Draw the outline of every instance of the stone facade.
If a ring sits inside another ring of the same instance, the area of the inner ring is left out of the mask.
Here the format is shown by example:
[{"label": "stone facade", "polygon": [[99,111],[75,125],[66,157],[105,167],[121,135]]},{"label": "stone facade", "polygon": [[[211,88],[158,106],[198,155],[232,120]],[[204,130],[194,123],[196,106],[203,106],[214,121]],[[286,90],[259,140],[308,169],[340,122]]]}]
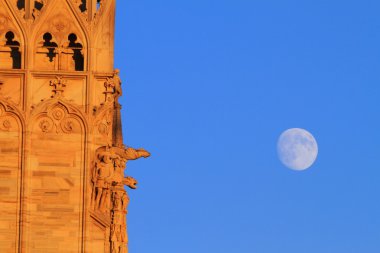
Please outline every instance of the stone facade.
[{"label": "stone facade", "polygon": [[124,176],[127,161],[150,156],[144,149],[134,149],[123,144],[119,98],[122,94],[119,72],[113,68],[115,0],[0,0],[0,253],[25,253],[78,253],[127,253],[128,236],[126,230],[126,216],[129,199],[125,186],[135,190],[137,181],[131,177]]}]

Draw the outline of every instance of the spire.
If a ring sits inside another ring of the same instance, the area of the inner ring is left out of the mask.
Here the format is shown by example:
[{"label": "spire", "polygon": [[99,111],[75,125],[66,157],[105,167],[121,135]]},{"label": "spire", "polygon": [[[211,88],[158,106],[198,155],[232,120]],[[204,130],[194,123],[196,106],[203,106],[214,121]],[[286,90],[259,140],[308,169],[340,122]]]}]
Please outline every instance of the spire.
[{"label": "spire", "polygon": [[123,141],[122,127],[121,118],[121,108],[122,108],[119,102],[119,98],[122,94],[121,84],[121,80],[119,76],[119,71],[117,68],[114,72],[113,80],[114,90],[114,104],[113,125],[113,131],[112,142],[113,146],[122,148],[124,146]]}]

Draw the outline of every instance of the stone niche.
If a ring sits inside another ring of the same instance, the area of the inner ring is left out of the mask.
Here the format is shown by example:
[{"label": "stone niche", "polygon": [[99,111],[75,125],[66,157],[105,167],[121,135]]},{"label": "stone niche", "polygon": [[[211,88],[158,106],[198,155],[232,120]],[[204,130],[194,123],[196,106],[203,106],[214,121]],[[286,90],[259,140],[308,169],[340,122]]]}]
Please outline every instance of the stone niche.
[{"label": "stone niche", "polygon": [[30,149],[30,154],[28,158],[28,194],[27,213],[30,215],[26,217],[29,226],[27,230],[27,252],[36,253],[54,253],[59,252],[63,249],[68,253],[81,252],[82,245],[81,239],[83,232],[83,195],[84,191],[83,180],[85,170],[85,152],[84,148],[85,138],[85,129],[81,120],[76,113],[72,113],[69,108],[58,102],[46,105],[46,110],[34,116],[33,124],[31,128]]},{"label": "stone niche", "polygon": [[17,115],[9,110],[8,106],[0,103],[0,204],[0,246],[1,252],[17,252],[18,246],[18,229],[19,215],[18,215],[20,208],[19,204],[20,188],[19,190],[20,183],[21,163],[22,133],[22,125]]}]

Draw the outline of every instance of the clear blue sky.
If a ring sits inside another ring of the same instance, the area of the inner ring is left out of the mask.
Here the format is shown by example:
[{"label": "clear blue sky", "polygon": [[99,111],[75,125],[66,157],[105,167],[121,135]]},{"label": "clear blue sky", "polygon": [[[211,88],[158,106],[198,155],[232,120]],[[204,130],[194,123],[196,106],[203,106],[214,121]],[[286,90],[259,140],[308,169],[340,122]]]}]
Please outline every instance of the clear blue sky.
[{"label": "clear blue sky", "polygon": [[[132,147],[144,147],[153,154],[150,159],[133,161],[128,164],[128,174],[139,180],[139,189],[130,193],[129,223],[130,253],[380,253],[380,4],[379,0],[297,0],[193,0],[189,1],[169,0],[118,0],[115,66],[121,69],[124,90],[123,105],[123,127],[125,142]],[[295,172],[285,168],[277,158],[276,143],[281,132],[292,127],[305,128],[315,136],[319,145],[319,156],[313,167],[303,172]]]}]

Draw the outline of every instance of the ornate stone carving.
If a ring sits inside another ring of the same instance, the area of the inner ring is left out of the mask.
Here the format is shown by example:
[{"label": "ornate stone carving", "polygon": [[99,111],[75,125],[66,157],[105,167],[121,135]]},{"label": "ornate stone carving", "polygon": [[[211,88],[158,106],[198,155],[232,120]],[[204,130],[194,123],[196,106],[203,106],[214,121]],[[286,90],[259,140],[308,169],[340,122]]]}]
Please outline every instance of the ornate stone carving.
[{"label": "ornate stone carving", "polygon": [[48,118],[45,118],[40,121],[39,126],[42,132],[46,133],[51,131],[53,127],[54,124],[52,120]]},{"label": "ornate stone carving", "polygon": [[98,153],[97,158],[93,172],[92,179],[93,184],[92,203],[92,208],[101,212],[105,212],[109,211],[110,201],[110,189],[112,181],[114,170],[114,163],[113,159],[116,157],[112,154],[110,150],[103,150]]},{"label": "ornate stone carving", "polygon": [[50,20],[49,31],[51,31],[57,38],[60,41],[64,40],[67,35],[71,32],[72,27],[72,23],[71,21],[67,19],[67,17],[62,14],[58,14],[58,15],[54,17]]},{"label": "ornate stone carving", "polygon": [[2,128],[6,130],[7,131],[11,128],[11,124],[9,119],[4,119],[2,123]]},{"label": "ornate stone carving", "polygon": [[107,135],[109,133],[109,129],[108,124],[100,123],[99,122],[98,129],[99,133],[103,135]]},{"label": "ornate stone carving", "polygon": [[93,187],[92,204],[93,209],[103,212],[107,211],[107,207],[109,206],[109,198],[105,197],[111,195],[104,192],[111,190],[111,186],[123,189],[123,184],[133,189],[136,189],[137,181],[131,177],[124,177],[124,173],[126,166],[127,160],[134,160],[142,157],[147,158],[151,154],[143,149],[134,149],[129,147],[124,149],[116,147],[103,147],[98,150],[92,176]]},{"label": "ornate stone carving", "polygon": [[126,218],[125,218],[129,201],[128,195],[124,188],[124,185],[132,189],[137,189],[137,180],[129,176],[124,176],[127,160],[134,160],[143,157],[145,158],[150,156],[150,153],[143,149],[134,149],[130,147],[124,148],[107,146],[98,149],[92,176],[93,189],[92,191],[91,206],[95,212],[98,212],[110,215],[111,221],[111,232],[110,236],[111,252],[114,253],[127,253],[127,247]]},{"label": "ornate stone carving", "polygon": [[6,131],[8,132],[11,128],[12,127],[11,120],[9,117],[5,116],[6,117],[1,117],[0,120],[0,130],[2,131]]},{"label": "ornate stone carving", "polygon": [[117,68],[114,72],[112,77],[111,78],[107,78],[106,82],[104,83],[105,91],[103,92],[105,95],[105,102],[115,102],[116,104],[118,103],[118,99],[122,96],[121,80],[119,76],[119,71]]},{"label": "ornate stone carving", "polygon": [[113,120],[113,104],[107,103],[108,104],[103,104],[99,109],[95,111],[94,130],[94,134],[98,134],[102,137],[106,144],[112,146],[112,134],[113,124],[112,126]]},{"label": "ornate stone carving", "polygon": [[11,106],[7,104],[2,104],[0,101],[0,131],[7,132],[8,132],[15,128],[16,127],[16,122],[14,116],[17,115],[15,109]]},{"label": "ornate stone carving", "polygon": [[111,253],[127,253],[127,245],[128,241],[126,227],[126,219],[125,217],[127,213],[127,209],[129,202],[129,197],[125,191],[114,191],[112,194],[112,219],[110,240],[111,242]]},{"label": "ornate stone carving", "polygon": [[67,81],[61,77],[57,76],[55,80],[51,80],[50,82],[50,86],[54,87],[52,91],[53,91],[52,99],[53,98],[59,98],[63,97],[63,93],[66,86]]},{"label": "ornate stone carving", "polygon": [[74,119],[70,118],[65,118],[67,119],[63,119],[60,124],[61,128],[63,132],[68,134],[73,132],[74,128]]},{"label": "ornate stone carving", "polygon": [[61,108],[57,108],[53,110],[52,115],[55,120],[60,120],[64,117],[65,113],[63,109]]},{"label": "ornate stone carving", "polygon": [[[0,77],[5,83],[0,82],[0,134],[5,139],[0,150],[4,166],[18,180],[14,182],[16,211],[6,209],[9,202],[3,200],[0,205],[13,216],[2,213],[0,223],[6,220],[13,221],[5,225],[15,231],[0,230],[0,252],[27,252],[64,251],[76,252],[85,249],[90,252],[126,253],[128,240],[126,229],[126,217],[129,200],[126,188],[137,189],[137,180],[124,174],[128,161],[149,156],[148,151],[124,147],[119,99],[122,94],[121,82],[118,69],[114,71],[114,28],[116,0],[0,0]],[[2,173],[1,189],[5,189],[11,184],[7,180],[8,173]],[[11,159],[6,158],[7,153],[16,151],[16,146],[20,147],[19,155]],[[59,233],[50,233],[59,226]],[[10,241],[7,249],[3,241]],[[12,167],[6,164],[12,159]]]},{"label": "ornate stone carving", "polygon": [[42,117],[39,117],[38,125],[40,129],[43,133],[51,133],[53,132],[57,134],[63,133],[66,134],[70,134],[74,132],[80,132],[78,120],[67,111],[62,105],[58,103],[58,104],[53,107],[48,109],[47,112],[42,113]]}]

